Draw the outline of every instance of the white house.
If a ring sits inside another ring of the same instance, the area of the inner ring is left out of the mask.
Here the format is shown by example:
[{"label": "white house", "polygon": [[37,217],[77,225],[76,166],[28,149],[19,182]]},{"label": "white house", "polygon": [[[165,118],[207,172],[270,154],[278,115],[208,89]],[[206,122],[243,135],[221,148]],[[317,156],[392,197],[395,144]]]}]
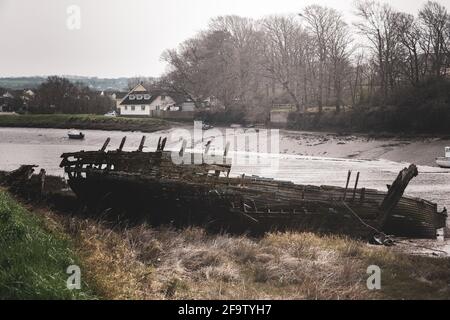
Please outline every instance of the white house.
[{"label": "white house", "polygon": [[120,102],[118,106],[121,115],[134,116],[155,116],[160,113],[157,111],[195,111],[195,104],[190,100],[173,93],[159,92],[150,92],[141,84],[139,84],[130,91]]}]

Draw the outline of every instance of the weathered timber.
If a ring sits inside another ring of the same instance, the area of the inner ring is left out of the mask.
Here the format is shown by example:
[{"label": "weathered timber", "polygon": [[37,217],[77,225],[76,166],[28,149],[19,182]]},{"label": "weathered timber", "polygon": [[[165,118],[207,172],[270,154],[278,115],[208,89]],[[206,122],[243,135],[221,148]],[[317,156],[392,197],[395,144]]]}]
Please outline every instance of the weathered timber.
[{"label": "weathered timber", "polygon": [[126,136],[122,138],[118,151],[122,151],[126,141]]},{"label": "weathered timber", "polygon": [[412,164],[407,168],[405,168],[399,172],[398,176],[390,187],[383,201],[380,206],[381,213],[378,219],[378,224],[383,228],[393,210],[397,205],[403,194],[407,186],[412,179],[418,175],[418,170],[416,165]]},{"label": "weathered timber", "polygon": [[[403,196],[404,190],[414,175],[413,171],[401,172],[388,193],[366,188],[358,189],[359,172],[353,190],[352,201],[346,202],[351,173],[348,174],[346,187],[298,185],[291,182],[281,181],[253,176],[230,176],[231,162],[227,158],[229,143],[225,148],[223,158],[217,158],[215,164],[204,163],[198,164],[187,163],[175,164],[172,160],[172,153],[163,150],[166,140],[160,138],[155,152],[142,152],[141,148],[134,152],[102,151],[70,153],[63,154],[61,165],[69,177],[69,184],[78,197],[94,212],[105,212],[138,216],[154,223],[168,223],[179,225],[184,223],[214,226],[221,230],[263,232],[270,230],[300,230],[330,233],[342,233],[358,237],[371,237],[376,229],[400,236],[433,237],[437,228],[441,226],[445,213],[438,213],[436,204],[424,200]],[[183,140],[179,156],[206,158],[207,152],[200,154],[185,154],[187,141]],[[359,200],[355,201],[358,193]]]}]

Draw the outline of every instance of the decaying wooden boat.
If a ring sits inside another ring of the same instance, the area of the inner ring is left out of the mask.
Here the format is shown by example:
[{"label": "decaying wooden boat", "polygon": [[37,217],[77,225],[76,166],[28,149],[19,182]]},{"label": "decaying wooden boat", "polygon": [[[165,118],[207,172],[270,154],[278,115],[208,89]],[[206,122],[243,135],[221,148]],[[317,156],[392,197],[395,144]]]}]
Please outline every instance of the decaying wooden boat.
[{"label": "decaying wooden boat", "polygon": [[[370,237],[379,232],[399,236],[427,238],[436,238],[436,229],[444,227],[447,215],[446,211],[438,212],[437,205],[425,200],[402,195],[410,180],[418,174],[415,164],[401,171],[387,192],[357,187],[357,181],[353,188],[349,187],[350,173],[345,187],[300,185],[289,182],[279,181],[252,176],[230,177],[231,164],[225,153],[219,164],[174,164],[171,152],[164,151],[166,139],[159,140],[156,152],[143,152],[145,136],[137,151],[124,152],[125,137],[116,151],[106,151],[109,138],[99,151],[84,151],[63,154],[61,164],[68,176],[69,185],[89,210],[101,214],[116,214],[149,221],[156,224],[170,223],[175,225],[200,224],[210,228],[241,232],[248,231],[258,233],[273,230],[295,230],[345,234],[357,237]],[[185,143],[178,155],[185,155]],[[191,154],[192,157],[205,155]]]}]

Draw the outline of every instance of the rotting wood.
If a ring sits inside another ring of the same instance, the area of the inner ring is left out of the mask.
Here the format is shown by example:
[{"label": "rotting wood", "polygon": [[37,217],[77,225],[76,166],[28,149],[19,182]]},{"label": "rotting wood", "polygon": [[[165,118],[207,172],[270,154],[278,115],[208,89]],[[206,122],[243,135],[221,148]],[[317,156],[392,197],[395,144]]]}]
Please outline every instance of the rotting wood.
[{"label": "rotting wood", "polygon": [[[63,154],[61,165],[69,176],[69,183],[73,190],[87,206],[93,206],[108,192],[118,194],[116,198],[122,208],[118,211],[127,211],[137,215],[139,211],[151,220],[181,223],[189,216],[189,223],[195,222],[202,224],[213,220],[222,229],[235,229],[267,231],[277,229],[281,230],[289,229],[341,233],[357,236],[370,236],[373,232],[367,225],[379,229],[385,226],[394,228],[395,233],[401,234],[413,229],[417,236],[431,236],[442,220],[434,203],[424,201],[419,211],[417,199],[403,196],[403,191],[414,175],[401,172],[388,193],[366,188],[358,189],[359,172],[356,177],[352,200],[345,204],[351,172],[348,173],[346,187],[297,185],[289,182],[245,175],[230,177],[231,166],[227,158],[229,143],[225,147],[223,159],[214,164],[173,163],[171,153],[163,150],[167,139],[160,138],[155,152],[141,152],[141,150],[129,152],[110,151],[106,152],[79,152]],[[184,139],[178,155],[184,156],[187,143]],[[358,215],[359,219],[350,214],[347,206]],[[359,192],[359,201],[353,201]],[[109,169],[104,169],[105,164],[110,165]],[[150,212],[164,212],[164,215],[154,213]],[[411,217],[402,220],[401,216]]]},{"label": "rotting wood", "polygon": [[105,141],[103,145],[100,150],[102,152],[104,152],[105,151],[107,147],[110,142],[110,138],[108,137]]},{"label": "rotting wood", "polygon": [[407,168],[400,171],[397,177],[393,183],[389,188],[388,192],[380,206],[381,214],[378,219],[378,224],[383,228],[393,210],[397,205],[410,181],[419,174],[416,165],[412,164]]},{"label": "rotting wood", "polygon": [[145,134],[142,138],[138,148],[139,153],[140,152],[142,152],[142,150],[143,150],[146,138]]},{"label": "rotting wood", "polygon": [[122,138],[118,151],[120,151],[118,152],[122,151],[126,141],[126,136]]}]

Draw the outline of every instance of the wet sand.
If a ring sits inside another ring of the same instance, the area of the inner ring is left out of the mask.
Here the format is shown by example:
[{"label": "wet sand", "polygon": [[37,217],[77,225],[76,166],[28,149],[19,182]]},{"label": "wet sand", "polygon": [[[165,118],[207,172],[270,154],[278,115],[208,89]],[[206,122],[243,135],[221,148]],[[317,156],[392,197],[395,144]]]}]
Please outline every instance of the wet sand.
[{"label": "wet sand", "polygon": [[418,165],[431,166],[436,166],[434,158],[443,156],[445,147],[450,145],[450,137],[415,137],[411,136],[407,137],[391,137],[385,138],[381,137],[377,138],[366,135],[339,135],[331,133],[310,132],[284,131],[280,132],[281,139],[280,148],[280,152],[287,154],[294,154],[308,156],[313,156],[369,160],[374,160],[383,159],[398,162],[414,163]]}]

